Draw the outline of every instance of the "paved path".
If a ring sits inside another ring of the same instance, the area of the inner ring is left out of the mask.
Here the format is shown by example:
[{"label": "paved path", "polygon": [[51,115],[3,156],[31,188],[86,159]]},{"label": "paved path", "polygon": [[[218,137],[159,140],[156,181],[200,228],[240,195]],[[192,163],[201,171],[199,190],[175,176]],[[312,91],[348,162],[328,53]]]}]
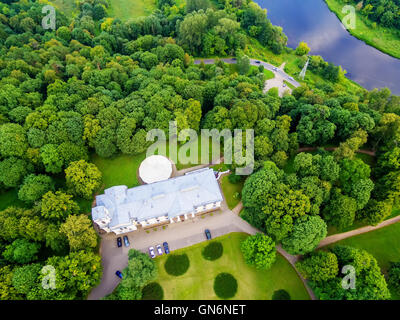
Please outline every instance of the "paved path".
[{"label": "paved path", "polygon": [[[357,153],[366,154],[374,157],[376,156],[376,152],[371,150],[361,149],[354,151]],[[304,152],[314,151],[318,149],[318,147],[302,147],[297,150],[297,153]],[[337,147],[325,147],[327,148],[323,148],[327,151],[333,151],[337,149]]]},{"label": "paved path", "polygon": [[[282,69],[284,65],[278,68],[273,65],[266,62],[254,59],[250,59],[250,65],[256,66],[263,65],[265,69],[266,69],[274,73],[275,79],[270,85],[269,81],[274,80],[272,79],[266,81],[266,87],[263,89],[272,87],[272,84],[276,84],[281,95],[284,91],[291,88],[283,87],[283,81],[286,81],[295,87],[299,87],[300,83],[295,80]],[[203,60],[204,64],[213,64],[215,61],[215,59],[196,59],[193,64],[200,64]],[[226,63],[231,64],[236,64],[237,62],[236,58],[221,58],[220,60]]]},{"label": "paved path", "polygon": [[367,226],[357,229],[342,233],[329,236],[324,239],[319,243],[318,248],[328,245],[353,236],[365,233],[372,231],[391,225],[400,221],[400,216],[396,216],[396,217],[386,220],[382,222],[376,226]]}]

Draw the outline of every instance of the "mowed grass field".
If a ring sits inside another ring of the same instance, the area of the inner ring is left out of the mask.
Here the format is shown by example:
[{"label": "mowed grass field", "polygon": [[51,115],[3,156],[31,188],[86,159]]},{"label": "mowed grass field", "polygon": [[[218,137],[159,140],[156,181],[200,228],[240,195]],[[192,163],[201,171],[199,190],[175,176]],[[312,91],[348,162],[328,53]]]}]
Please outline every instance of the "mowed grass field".
[{"label": "mowed grass field", "polygon": [[[331,247],[339,244],[342,245],[346,245],[365,250],[371,254],[376,258],[383,273],[386,273],[391,262],[396,262],[400,261],[400,223],[395,223],[395,224],[373,231],[345,239],[327,247]],[[392,299],[400,300],[400,295],[394,294],[392,291]]]},{"label": "mowed grass field", "polygon": [[241,181],[235,184],[233,184],[229,181],[228,176],[229,175],[226,175],[221,178],[221,182],[222,190],[224,194],[229,209],[233,209],[240,201],[240,198],[236,199],[232,196],[236,193],[234,192],[238,192],[241,194],[243,188],[244,182],[244,180]]},{"label": "mowed grass field", "polygon": [[118,18],[122,20],[127,20],[131,18],[135,18],[137,17],[150,15],[154,11],[156,7],[155,0],[110,0],[111,6],[109,12],[110,16]]},{"label": "mowed grass field", "polygon": [[102,173],[102,176],[104,188],[108,188],[117,185],[125,185],[129,188],[139,185],[139,182],[137,178],[137,171],[139,167],[141,162],[145,159],[145,153],[135,156],[121,155],[111,158],[102,158],[97,155],[93,155],[91,160],[99,169]]},{"label": "mowed grass field", "polygon": [[164,267],[168,255],[164,255],[156,258],[156,263],[158,267],[159,275],[155,281],[159,283],[162,287],[164,292],[164,299],[179,300],[183,300],[192,299],[196,300],[219,299],[216,295],[213,288],[214,280],[217,275],[222,272],[231,273],[236,279],[238,283],[238,290],[233,299],[251,299],[270,300],[275,290],[284,289],[290,293],[292,299],[305,300],[309,300],[309,296],[302,282],[295,271],[291,266],[281,255],[277,254],[277,260],[270,270],[261,271],[245,264],[240,248],[240,242],[249,236],[244,233],[232,233],[213,240],[222,242],[223,248],[223,255],[218,259],[214,261],[208,261],[203,258],[201,251],[209,242],[205,242],[186,248],[174,251],[171,253],[179,254],[186,253],[190,261],[190,266],[186,273],[177,277],[167,274]]}]

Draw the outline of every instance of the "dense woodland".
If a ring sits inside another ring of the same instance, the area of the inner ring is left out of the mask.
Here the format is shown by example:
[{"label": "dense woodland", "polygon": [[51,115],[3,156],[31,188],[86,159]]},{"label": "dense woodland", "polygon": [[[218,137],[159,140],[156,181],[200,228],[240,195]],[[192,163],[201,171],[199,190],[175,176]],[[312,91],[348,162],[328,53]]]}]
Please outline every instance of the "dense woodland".
[{"label": "dense woodland", "polygon": [[[244,219],[263,231],[292,254],[308,254],[326,236],[327,224],[343,229],[360,220],[374,225],[386,219],[398,203],[400,192],[400,98],[391,95],[388,89],[381,90],[348,92],[338,82],[339,68],[314,56],[309,69],[325,79],[314,87],[303,85],[281,99],[274,90],[263,94],[265,75],[262,68],[250,68],[243,51],[250,36],[277,54],[285,50],[287,39],[280,28],[271,25],[263,10],[254,3],[240,0],[214,3],[203,0],[188,0],[185,7],[179,9],[173,0],[160,0],[153,15],[125,21],[107,17],[108,2],[104,0],[80,0],[78,15],[72,19],[57,10],[56,31],[41,29],[42,5],[35,1],[0,2],[0,192],[17,191],[20,206],[11,206],[0,212],[0,299],[83,299],[102,278],[97,236],[88,213],[82,210],[81,202],[92,202],[93,194],[101,188],[101,171],[89,161],[93,153],[105,158],[120,154],[135,155],[143,153],[149,144],[146,140],[146,131],[155,128],[168,132],[169,121],[177,121],[178,129],[255,129],[255,173],[246,179],[243,191]],[[239,60],[238,72],[219,61],[211,65],[193,65],[193,56],[214,56],[235,55]],[[43,290],[40,270],[45,265],[53,265],[57,271],[56,290]],[[376,166],[371,167],[356,156],[358,148],[376,151]],[[314,147],[336,146],[335,152],[317,149],[314,153],[297,152],[299,147]],[[121,298],[140,299],[140,290],[132,291],[127,284]],[[137,289],[146,283],[142,278],[129,284]],[[319,297],[332,297],[322,292],[333,289],[326,284]],[[245,178],[233,175],[229,179],[235,183]],[[341,259],[348,253],[338,250],[335,254]],[[145,279],[154,279],[153,269]],[[374,292],[368,298],[380,298]]]}]

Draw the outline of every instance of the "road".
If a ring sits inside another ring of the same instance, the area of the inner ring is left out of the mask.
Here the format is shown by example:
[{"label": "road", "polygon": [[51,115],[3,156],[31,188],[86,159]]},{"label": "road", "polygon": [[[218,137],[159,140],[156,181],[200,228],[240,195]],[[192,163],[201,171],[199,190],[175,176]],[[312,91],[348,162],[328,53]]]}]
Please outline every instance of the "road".
[{"label": "road", "polygon": [[[295,87],[299,87],[300,83],[295,80],[289,75],[281,68],[276,67],[273,65],[266,62],[254,59],[250,59],[250,64],[254,66],[256,66],[263,65],[265,69],[266,69],[274,73],[275,77],[280,78],[286,81]],[[197,59],[193,62],[196,64],[200,64],[202,61],[206,64],[213,64],[215,61],[215,59]],[[221,58],[220,60],[226,63],[231,64],[236,64],[237,60],[234,58]]]}]

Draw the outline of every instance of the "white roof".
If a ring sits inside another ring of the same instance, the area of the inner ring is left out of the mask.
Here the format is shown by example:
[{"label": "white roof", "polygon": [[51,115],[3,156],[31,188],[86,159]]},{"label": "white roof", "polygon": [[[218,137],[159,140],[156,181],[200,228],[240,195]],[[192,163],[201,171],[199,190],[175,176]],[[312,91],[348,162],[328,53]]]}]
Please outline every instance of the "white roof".
[{"label": "white roof", "polygon": [[167,158],[163,156],[159,155],[152,155],[144,160],[141,164],[139,168],[139,175],[142,181],[148,184],[161,181],[166,180],[170,178],[172,173],[172,165],[171,161]]},{"label": "white roof", "polygon": [[92,208],[92,218],[94,221],[102,219],[106,208],[110,215],[111,221],[109,225],[110,229],[126,225],[130,225],[132,220],[142,221],[163,216],[165,216],[169,219],[187,213],[193,213],[197,207],[222,201],[222,195],[213,170],[208,168],[199,170],[194,171],[189,174],[173,178],[157,183],[143,185],[129,189],[125,186],[115,186],[105,190],[104,194],[96,196],[96,207]]}]

